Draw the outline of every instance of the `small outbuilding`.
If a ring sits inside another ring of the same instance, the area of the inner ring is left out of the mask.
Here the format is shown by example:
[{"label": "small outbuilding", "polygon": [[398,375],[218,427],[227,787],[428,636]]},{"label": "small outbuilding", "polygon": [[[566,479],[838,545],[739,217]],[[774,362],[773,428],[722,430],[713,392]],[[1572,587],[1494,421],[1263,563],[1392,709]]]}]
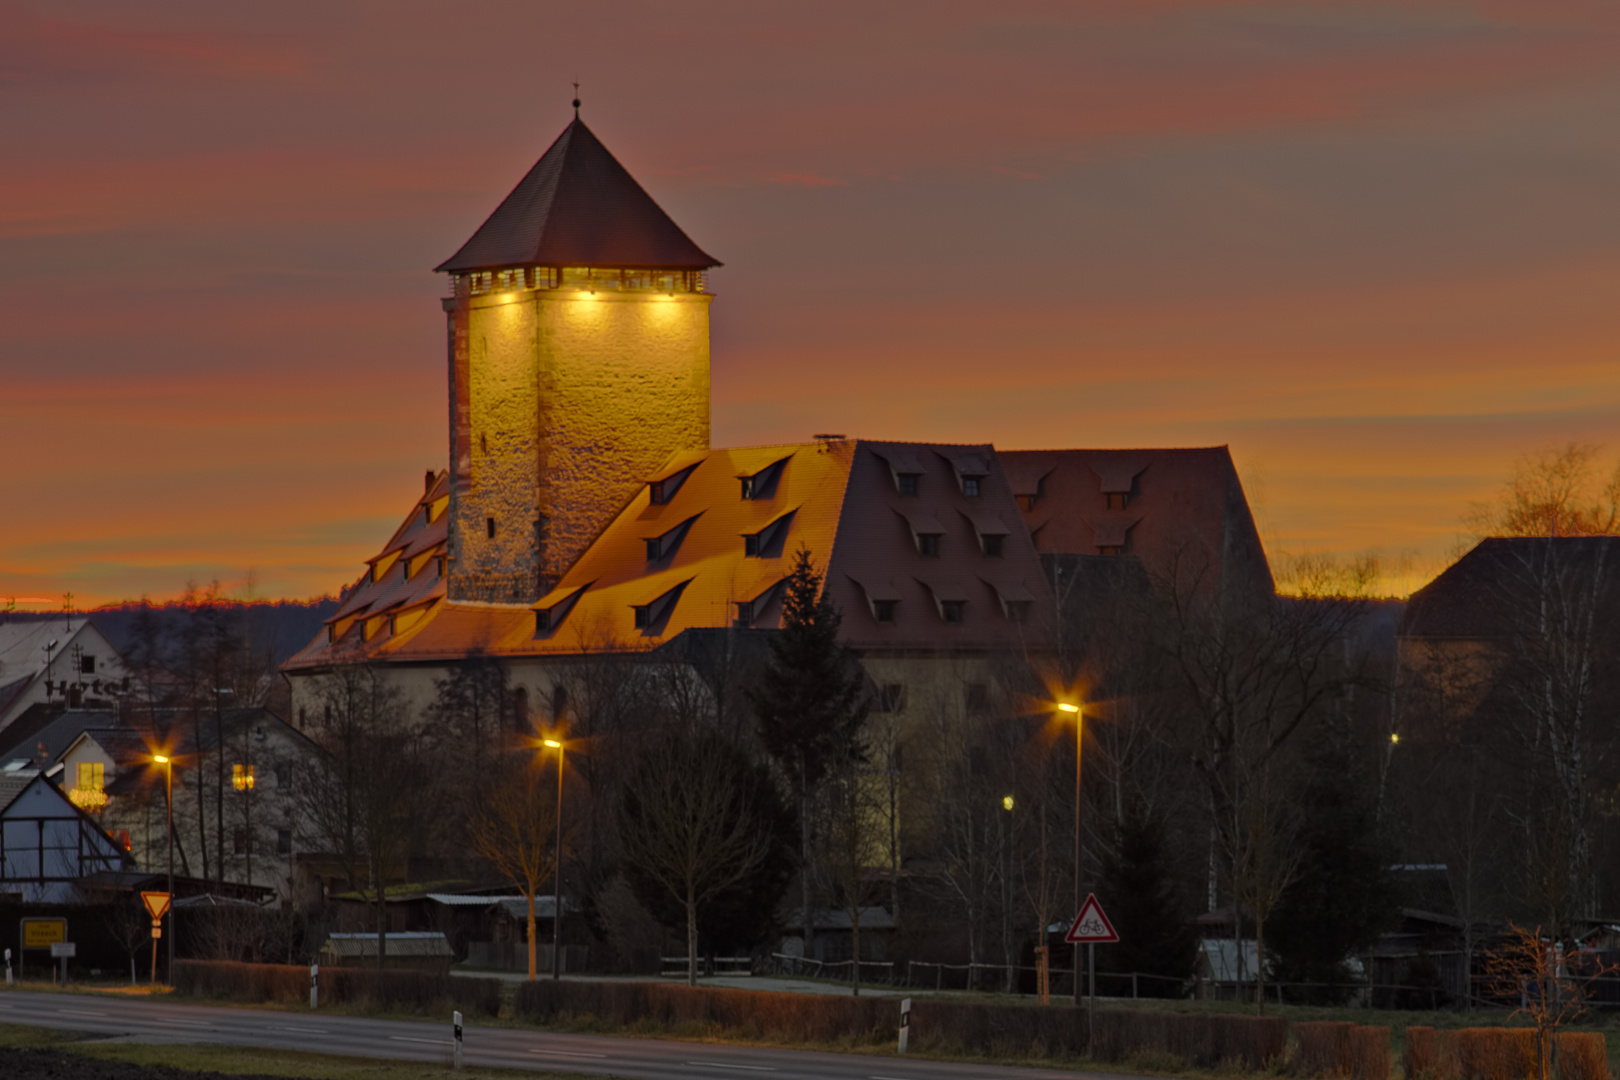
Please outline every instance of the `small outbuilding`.
[{"label": "small outbuilding", "polygon": [[[383,967],[390,970],[415,970],[448,974],[455,955],[445,935],[439,932],[401,932],[385,934],[386,950]],[[324,965],[347,967],[377,967],[378,935],[374,933],[331,933],[319,952],[319,962]]]}]

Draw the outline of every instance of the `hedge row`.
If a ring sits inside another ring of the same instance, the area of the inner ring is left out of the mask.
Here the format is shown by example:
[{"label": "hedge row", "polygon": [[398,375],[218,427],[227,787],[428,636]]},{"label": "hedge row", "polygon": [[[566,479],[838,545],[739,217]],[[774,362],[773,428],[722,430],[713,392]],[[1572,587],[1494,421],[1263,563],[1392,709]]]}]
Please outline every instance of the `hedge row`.
[{"label": "hedge row", "polygon": [[[349,1005],[438,1016],[457,1009],[469,1014],[497,1016],[501,1005],[501,981],[494,979],[461,978],[437,973],[324,966],[320,972],[320,1005]],[[192,996],[258,1004],[268,1002],[291,1004],[307,1003],[309,994],[309,970],[304,966],[176,960],[172,982],[178,992]]]},{"label": "hedge row", "polygon": [[[796,1043],[886,1044],[895,1039],[900,1015],[897,998],[793,994],[642,982],[544,981],[519,985],[515,1009],[517,1017],[543,1023],[565,1018],[593,1018],[618,1027],[646,1022],[663,1027],[698,1025],[747,1036]],[[1118,1062],[1144,1050],[1172,1054],[1193,1067],[1213,1067],[1233,1060],[1257,1071],[1286,1053],[1288,1023],[1281,1018],[1107,1010],[1096,1013],[1097,1058]],[[910,1042],[914,1048],[964,1054],[1081,1055],[1086,1051],[1086,1014],[1069,1007],[919,1000],[912,1009]]]},{"label": "hedge row", "polygon": [[1390,1073],[1389,1028],[1359,1025],[1351,1022],[1317,1021],[1296,1024],[1297,1042],[1289,1070],[1299,1077],[1347,1077],[1353,1080],[1386,1080]]},{"label": "hedge row", "polygon": [[[1413,1080],[1421,1076],[1429,1080],[1523,1080],[1539,1076],[1539,1051],[1536,1032],[1532,1029],[1479,1027],[1449,1031],[1423,1027],[1409,1027],[1406,1031],[1405,1072]],[[1553,1050],[1557,1073],[1564,1080],[1609,1080],[1605,1037],[1600,1033],[1569,1032],[1556,1034]]]}]

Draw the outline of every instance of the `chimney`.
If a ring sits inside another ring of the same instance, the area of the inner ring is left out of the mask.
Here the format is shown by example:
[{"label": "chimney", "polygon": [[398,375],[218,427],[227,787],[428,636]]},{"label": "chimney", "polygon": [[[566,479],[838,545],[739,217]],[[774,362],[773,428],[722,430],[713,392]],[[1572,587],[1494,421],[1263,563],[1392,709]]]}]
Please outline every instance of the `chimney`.
[{"label": "chimney", "polygon": [[424,485],[424,495],[431,493],[436,479],[436,473],[432,470],[427,470],[425,474]]}]

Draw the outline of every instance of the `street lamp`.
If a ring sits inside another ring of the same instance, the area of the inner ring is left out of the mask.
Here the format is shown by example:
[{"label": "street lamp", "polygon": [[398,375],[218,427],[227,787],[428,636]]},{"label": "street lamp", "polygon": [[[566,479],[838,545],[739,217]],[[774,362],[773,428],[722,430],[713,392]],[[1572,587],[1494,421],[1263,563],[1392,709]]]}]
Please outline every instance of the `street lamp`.
[{"label": "street lamp", "polygon": [[[1057,711],[1074,716],[1076,737],[1075,742],[1076,758],[1075,769],[1074,840],[1074,910],[1078,912],[1083,901],[1081,890],[1081,849],[1082,845],[1081,818],[1081,772],[1083,741],[1083,717],[1080,704],[1064,701],[1057,703]],[[1073,958],[1073,995],[1076,1006],[1082,1003],[1081,963],[1081,946],[1075,943]]]},{"label": "street lamp", "polygon": [[152,758],[153,762],[164,766],[166,779],[166,822],[167,844],[167,890],[169,898],[169,919],[167,952],[169,977],[172,984],[172,970],[174,959],[174,939],[175,933],[173,875],[173,858],[174,854],[172,806],[172,759],[168,755],[153,753]]},{"label": "street lamp", "polygon": [[556,750],[558,758],[557,779],[557,810],[554,879],[553,980],[560,980],[561,959],[562,899],[561,892],[563,777],[565,751],[564,742],[554,739],[545,739],[541,741],[546,748]]}]

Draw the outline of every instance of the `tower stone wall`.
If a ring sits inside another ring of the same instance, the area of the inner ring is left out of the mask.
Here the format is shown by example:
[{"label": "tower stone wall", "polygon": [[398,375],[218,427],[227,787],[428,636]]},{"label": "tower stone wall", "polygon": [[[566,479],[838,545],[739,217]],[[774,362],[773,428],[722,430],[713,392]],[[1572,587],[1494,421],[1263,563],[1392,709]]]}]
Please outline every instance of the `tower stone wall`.
[{"label": "tower stone wall", "polygon": [[453,600],[530,604],[544,595],[650,476],[675,452],[708,449],[710,432],[709,293],[683,291],[564,288],[471,294],[461,280],[456,297],[446,302],[451,343],[451,486],[449,596]]}]

